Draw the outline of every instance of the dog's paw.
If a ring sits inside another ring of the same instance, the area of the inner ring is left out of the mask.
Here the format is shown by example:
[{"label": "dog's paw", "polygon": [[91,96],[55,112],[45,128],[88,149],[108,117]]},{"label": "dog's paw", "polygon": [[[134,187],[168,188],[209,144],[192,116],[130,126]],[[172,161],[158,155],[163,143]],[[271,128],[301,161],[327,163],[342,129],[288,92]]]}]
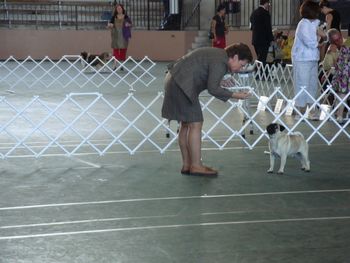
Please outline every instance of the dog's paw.
[{"label": "dog's paw", "polygon": [[310,172],[310,168],[305,167],[301,167],[301,170],[305,172]]}]

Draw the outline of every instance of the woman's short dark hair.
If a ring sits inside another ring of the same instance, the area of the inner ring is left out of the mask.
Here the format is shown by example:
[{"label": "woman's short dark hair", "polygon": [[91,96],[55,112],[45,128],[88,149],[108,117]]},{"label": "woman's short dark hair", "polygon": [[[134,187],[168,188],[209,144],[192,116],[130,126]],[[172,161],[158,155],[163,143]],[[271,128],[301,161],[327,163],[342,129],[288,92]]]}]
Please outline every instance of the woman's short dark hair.
[{"label": "woman's short dark hair", "polygon": [[300,14],[302,18],[311,19],[317,19],[319,16],[320,12],[320,8],[319,4],[310,0],[307,0],[303,2],[303,3],[300,7]]},{"label": "woman's short dark hair", "polygon": [[245,44],[241,43],[236,43],[226,47],[225,49],[229,58],[233,58],[236,54],[237,55],[239,60],[247,60],[248,62],[252,62],[253,58],[250,48]]},{"label": "woman's short dark hair", "polygon": [[225,5],[223,4],[221,4],[218,6],[216,11],[219,12],[222,10],[226,9]]},{"label": "woman's short dark hair", "polygon": [[328,0],[321,0],[319,4],[320,8],[326,7],[330,7],[330,4]]},{"label": "woman's short dark hair", "polygon": [[260,5],[263,5],[270,2],[270,0],[260,0]]}]

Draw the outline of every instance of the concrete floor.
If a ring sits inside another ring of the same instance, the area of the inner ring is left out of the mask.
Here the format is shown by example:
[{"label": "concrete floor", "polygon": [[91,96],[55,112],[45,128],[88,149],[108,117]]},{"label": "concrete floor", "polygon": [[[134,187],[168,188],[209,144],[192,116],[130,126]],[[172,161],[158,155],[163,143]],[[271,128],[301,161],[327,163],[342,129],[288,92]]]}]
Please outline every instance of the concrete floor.
[{"label": "concrete floor", "polygon": [[267,174],[268,156],[263,153],[264,147],[259,147],[251,151],[242,149],[219,151],[204,151],[203,158],[209,164],[221,170],[218,178],[207,178],[184,176],[179,173],[180,165],[179,152],[155,153],[140,153],[133,156],[125,154],[113,154],[99,158],[88,156],[71,158],[11,159],[2,162],[0,177],[0,213],[1,217],[0,236],[0,262],[220,262],[348,262],[350,254],[350,175],[346,172],[349,167],[347,155],[349,143],[332,146],[310,146],[312,169],[310,173],[301,172],[297,160],[288,159],[285,175]]},{"label": "concrete floor", "polygon": [[[256,262],[350,262],[350,178],[348,156],[350,140],[342,137],[330,146],[316,140],[310,144],[311,173],[304,173],[296,159],[288,159],[284,175],[268,174],[269,156],[263,153],[267,148],[267,140],[250,151],[239,145],[222,151],[208,149],[203,151],[203,159],[206,164],[220,170],[218,178],[206,178],[180,175],[181,162],[179,150],[175,148],[162,154],[156,151],[141,151],[133,155],[122,152],[112,152],[102,157],[87,153],[82,153],[71,158],[60,156],[35,159],[31,157],[20,157],[0,160],[0,262],[42,263],[69,262],[99,263],[108,262],[152,263],[175,262],[187,263]],[[42,96],[55,99],[64,96],[64,92],[56,90],[41,91]],[[158,78],[151,91],[162,90],[163,67],[159,67]],[[23,90],[22,97],[30,96],[30,92]],[[104,94],[113,94],[113,90],[107,89]],[[11,97],[17,100],[19,91]],[[142,90],[146,98],[149,91]]]}]

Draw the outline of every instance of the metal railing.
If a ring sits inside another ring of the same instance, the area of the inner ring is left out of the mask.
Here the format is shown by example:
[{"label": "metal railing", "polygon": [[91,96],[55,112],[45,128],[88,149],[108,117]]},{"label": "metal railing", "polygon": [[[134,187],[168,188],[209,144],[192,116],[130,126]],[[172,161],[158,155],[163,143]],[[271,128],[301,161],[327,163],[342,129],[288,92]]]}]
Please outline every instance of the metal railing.
[{"label": "metal railing", "polygon": [[[220,3],[225,5],[227,12],[227,22],[230,27],[239,28],[250,28],[250,21],[249,21],[251,13],[259,6],[259,0],[216,0],[215,2],[217,7]],[[280,0],[276,1],[272,1],[271,9],[272,27],[286,28],[295,27],[299,20],[299,16],[298,12],[299,8],[299,1],[291,0]]]},{"label": "metal railing", "polygon": [[182,13],[183,18],[182,23],[182,28],[197,26],[199,30],[200,28],[200,15],[201,1],[203,0],[195,0],[191,2],[190,5],[185,5],[185,8],[183,8]]},{"label": "metal railing", "polygon": [[111,13],[112,7],[109,3],[73,2],[54,1],[36,2],[14,2],[4,1],[0,6],[1,15],[0,18],[0,26],[10,28],[19,27],[33,27],[37,29],[45,27],[68,28],[83,29],[91,27],[95,29],[101,29],[106,27],[107,20],[109,20]]},{"label": "metal railing", "polygon": [[[25,1],[5,1],[0,2],[0,27],[14,28],[17,27],[51,28],[94,29],[105,29],[107,21],[111,18],[114,5],[114,1],[105,1],[101,2],[95,1]],[[159,29],[164,17],[164,11],[163,2],[159,0],[121,0],[117,2],[123,4],[128,14],[132,20],[134,29],[151,30]],[[198,10],[193,14],[193,7],[199,0],[194,0],[191,2],[187,2],[181,7],[182,18],[188,26],[199,27],[199,19],[194,19],[199,16]]]}]

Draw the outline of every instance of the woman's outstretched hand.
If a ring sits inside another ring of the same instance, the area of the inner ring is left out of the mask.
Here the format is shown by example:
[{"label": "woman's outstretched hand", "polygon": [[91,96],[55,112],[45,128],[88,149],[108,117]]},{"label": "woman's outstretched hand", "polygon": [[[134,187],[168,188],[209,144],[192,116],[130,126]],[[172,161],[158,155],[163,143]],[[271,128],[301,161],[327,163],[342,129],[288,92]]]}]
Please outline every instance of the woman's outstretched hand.
[{"label": "woman's outstretched hand", "polygon": [[232,98],[236,99],[240,99],[242,100],[246,99],[251,96],[251,93],[246,91],[241,92],[233,93]]}]

